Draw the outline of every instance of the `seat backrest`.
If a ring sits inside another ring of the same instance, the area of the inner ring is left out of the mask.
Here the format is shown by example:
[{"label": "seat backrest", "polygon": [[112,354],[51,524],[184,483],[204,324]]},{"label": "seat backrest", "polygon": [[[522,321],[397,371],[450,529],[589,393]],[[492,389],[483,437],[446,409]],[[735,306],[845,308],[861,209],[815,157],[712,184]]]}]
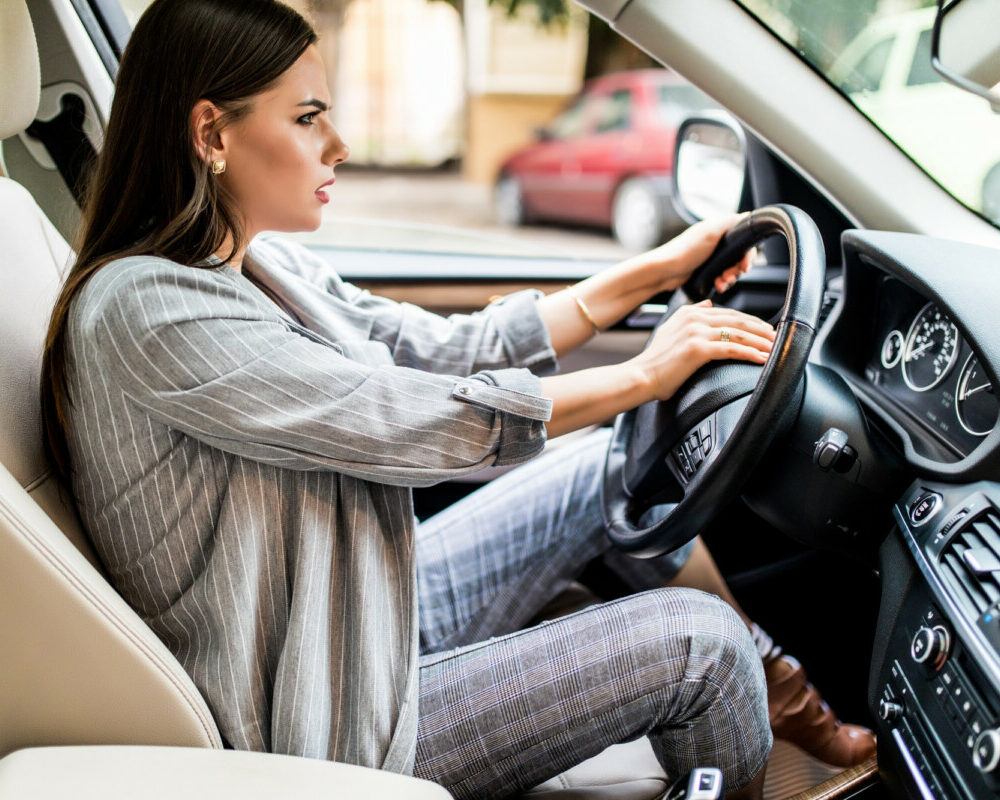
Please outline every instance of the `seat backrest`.
[{"label": "seat backrest", "polygon": [[[47,463],[42,445],[38,388],[42,348],[49,314],[73,253],[25,189],[12,180],[0,176],[0,756],[25,746],[68,744],[151,744],[221,747],[221,737],[203,698],[175,658],[105,580],[83,533],[69,493],[61,489]],[[40,86],[38,52],[25,0],[0,1],[0,140],[18,134],[31,123],[38,106]]]}]

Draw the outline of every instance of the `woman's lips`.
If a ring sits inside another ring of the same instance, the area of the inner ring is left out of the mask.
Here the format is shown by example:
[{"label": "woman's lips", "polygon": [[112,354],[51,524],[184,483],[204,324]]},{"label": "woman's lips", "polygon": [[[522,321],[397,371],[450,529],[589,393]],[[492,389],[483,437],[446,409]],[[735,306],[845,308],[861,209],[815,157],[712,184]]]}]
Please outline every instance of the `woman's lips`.
[{"label": "woman's lips", "polygon": [[329,202],[329,194],[323,189],[335,183],[335,179],[331,179],[323,184],[316,190],[315,194],[321,203],[325,204]]}]

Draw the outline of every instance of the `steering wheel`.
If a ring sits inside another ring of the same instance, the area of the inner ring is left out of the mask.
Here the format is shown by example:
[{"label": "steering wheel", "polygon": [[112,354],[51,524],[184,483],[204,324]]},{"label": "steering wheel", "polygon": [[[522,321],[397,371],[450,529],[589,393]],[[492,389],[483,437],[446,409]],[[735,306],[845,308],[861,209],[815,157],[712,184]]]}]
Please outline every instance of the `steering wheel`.
[{"label": "steering wheel", "polygon": [[[638,557],[651,557],[675,550],[696,536],[708,523],[716,511],[737,495],[773,439],[794,420],[801,397],[803,374],[818,323],[825,281],[825,254],[822,239],[813,221],[800,208],[775,204],[755,210],[727,232],[709,258],[684,285],[680,304],[675,301],[657,324],[661,325],[686,298],[695,301],[707,295],[716,276],[739,260],[747,249],[773,234],[783,234],[788,244],[790,267],[785,299],[776,328],[776,339],[767,362],[761,366],[739,361],[713,361],[701,368],[667,401],[653,401],[619,415],[615,423],[605,463],[601,499],[602,516],[609,538],[616,547]],[[653,506],[663,506],[664,514],[646,528],[637,527],[641,516]]]}]

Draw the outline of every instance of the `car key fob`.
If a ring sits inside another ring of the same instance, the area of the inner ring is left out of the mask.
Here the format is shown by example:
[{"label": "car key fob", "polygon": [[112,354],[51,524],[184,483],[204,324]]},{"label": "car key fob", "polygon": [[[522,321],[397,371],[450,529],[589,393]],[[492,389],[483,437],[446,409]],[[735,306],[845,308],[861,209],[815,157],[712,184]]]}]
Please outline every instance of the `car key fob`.
[{"label": "car key fob", "polygon": [[663,800],[719,800],[722,796],[723,783],[721,770],[715,768],[696,768],[678,778],[667,791]]}]

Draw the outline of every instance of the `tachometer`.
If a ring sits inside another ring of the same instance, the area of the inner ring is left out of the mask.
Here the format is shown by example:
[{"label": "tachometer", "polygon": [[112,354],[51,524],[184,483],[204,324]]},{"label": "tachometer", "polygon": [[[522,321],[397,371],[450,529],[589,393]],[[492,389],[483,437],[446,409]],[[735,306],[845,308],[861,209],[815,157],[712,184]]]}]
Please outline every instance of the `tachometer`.
[{"label": "tachometer", "polygon": [[933,303],[928,303],[918,313],[909,330],[904,347],[902,369],[904,380],[911,389],[920,392],[927,391],[940,383],[954,366],[958,353],[958,333],[955,326],[941,309]]},{"label": "tachometer", "polygon": [[963,428],[972,435],[984,436],[990,433],[995,425],[1000,414],[1000,405],[994,392],[993,384],[982,369],[976,356],[971,354],[962,369],[956,389],[955,406],[958,418]]}]

